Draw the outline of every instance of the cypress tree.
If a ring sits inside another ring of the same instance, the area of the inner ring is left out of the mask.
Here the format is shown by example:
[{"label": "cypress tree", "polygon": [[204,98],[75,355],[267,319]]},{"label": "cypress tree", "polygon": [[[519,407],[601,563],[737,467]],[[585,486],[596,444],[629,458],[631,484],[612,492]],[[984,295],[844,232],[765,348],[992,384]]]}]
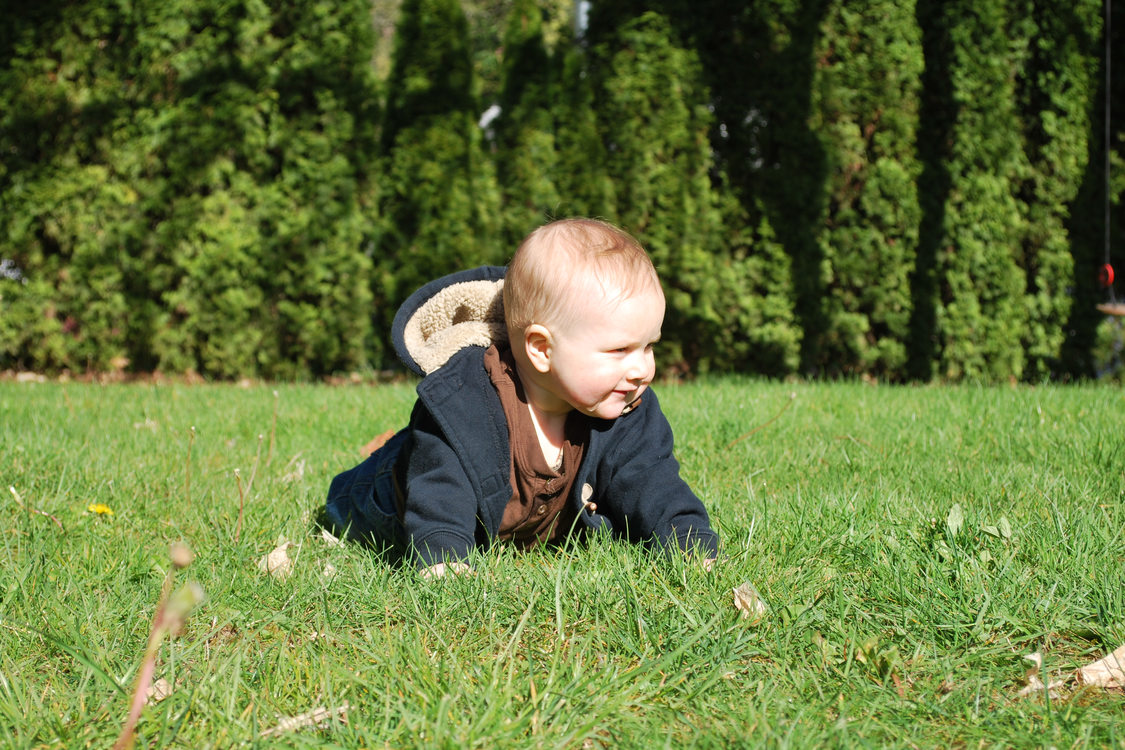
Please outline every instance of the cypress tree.
[{"label": "cypress tree", "polygon": [[16,309],[36,318],[42,341],[0,336],[1,355],[37,366],[100,370],[120,367],[127,358],[136,369],[191,370],[214,376],[319,374],[362,364],[368,325],[368,262],[361,250],[372,231],[369,166],[374,149],[375,91],[369,68],[372,41],[366,3],[305,0],[275,11],[258,3],[215,0],[105,4],[48,4],[34,23],[20,23],[12,51],[30,86],[11,89],[39,103],[4,121],[0,141],[19,154],[5,184],[4,222],[11,227],[15,262],[26,279]]},{"label": "cypress tree", "polygon": [[559,216],[574,215],[593,216],[613,220],[616,216],[614,182],[608,170],[608,156],[597,115],[595,93],[588,54],[580,43],[566,43],[565,52],[556,55],[556,64],[561,55],[561,80],[553,105],[556,153],[554,183],[559,199],[558,211]]},{"label": "cypress tree", "polygon": [[708,340],[699,329],[717,322],[712,300],[703,298],[700,293],[721,228],[717,200],[710,183],[707,137],[706,92],[700,88],[698,61],[673,40],[671,27],[660,14],[646,13],[618,30],[617,49],[605,51],[611,73],[604,82],[605,104],[601,112],[607,141],[612,145],[609,168],[617,183],[618,220],[647,246],[665,285],[668,306],[664,336],[673,361],[682,360],[689,366],[714,355],[704,349]]},{"label": "cypress tree", "polygon": [[503,42],[503,86],[499,98],[500,113],[496,122],[496,146],[494,155],[503,204],[503,243],[513,249],[529,231],[559,210],[559,195],[554,184],[557,160],[552,100],[559,83],[543,39],[541,13],[535,0],[516,0],[509,15]]},{"label": "cypress tree", "polygon": [[[1028,169],[1020,183],[1025,228],[1019,260],[1025,278],[1024,312],[1027,322],[1023,343],[1028,363],[1026,376],[1041,378],[1063,369],[1060,359],[1073,303],[1092,308],[1096,300],[1074,296],[1074,290],[1087,285],[1077,283],[1072,246],[1076,244],[1067,227],[1068,209],[1077,196],[1087,169],[1090,133],[1101,129],[1101,117],[1092,116],[1090,103],[1097,101],[1101,17],[1102,5],[1098,0],[1079,0],[1064,6],[1042,0],[1027,0],[1016,5],[1028,42],[1025,68],[1017,83]],[[1083,269],[1092,278],[1089,268]]]},{"label": "cypress tree", "polygon": [[[787,264],[779,275],[770,273],[779,267],[769,227],[760,227],[763,247],[756,247],[747,234],[732,242],[724,231],[722,203],[712,183],[713,163],[708,135],[711,121],[707,108],[709,99],[696,54],[680,46],[668,22],[657,13],[646,13],[622,26],[613,38],[614,50],[602,53],[610,73],[603,82],[603,128],[610,147],[609,169],[616,179],[618,221],[636,233],[649,250],[665,285],[668,309],[664,330],[668,363],[699,371],[727,368],[753,360],[752,346],[788,326],[790,310],[785,299],[759,297],[761,290],[776,291],[775,283],[787,283]],[[764,346],[764,369],[778,371],[793,362],[785,348],[796,342],[792,334],[782,334]]]},{"label": "cypress tree", "polygon": [[143,235],[138,196],[124,153],[136,132],[129,93],[128,29],[122,28],[120,10],[112,4],[89,9],[55,1],[8,8],[0,41],[0,154],[0,256],[7,270],[0,278],[0,368],[117,370],[132,356],[130,340],[137,316],[129,294],[129,276],[143,271],[130,260]]},{"label": "cypress tree", "polygon": [[376,277],[374,287],[377,348],[387,352],[391,320],[398,305],[415,289],[432,278],[475,264],[506,262],[506,251],[498,239],[499,197],[492,165],[484,158],[473,90],[473,76],[465,18],[457,0],[404,0],[397,29],[382,138],[384,183],[380,195],[382,230],[375,251]]},{"label": "cypress tree", "polygon": [[[1069,206],[1067,225],[1074,261],[1073,297],[1059,369],[1068,377],[1084,378],[1114,376],[1119,382],[1122,377],[1122,352],[1125,345],[1125,327],[1121,318],[1104,315],[1094,307],[1098,303],[1108,301],[1108,291],[1099,282],[1098,271],[1106,261],[1106,231],[1109,230],[1109,259],[1116,269],[1115,299],[1125,300],[1125,223],[1121,200],[1125,193],[1125,122],[1121,105],[1125,100],[1125,75],[1121,75],[1120,50],[1125,48],[1125,2],[1112,2],[1107,5],[1113,14],[1108,30],[1104,25],[1104,6],[1096,27],[1085,2],[1074,16],[1089,19],[1093,30],[1087,38],[1080,30],[1073,33],[1074,40],[1082,46],[1096,45],[1100,65],[1096,73],[1095,92],[1086,107],[1091,124],[1083,175],[1078,191]],[[1106,46],[1114,52],[1110,91],[1106,91]],[[1105,121],[1107,105],[1112,109],[1108,134]],[[1058,76],[1058,84],[1064,85],[1068,77]],[[1107,152],[1110,162],[1108,176],[1106,162]]]},{"label": "cypress tree", "polygon": [[818,370],[839,373],[871,373],[886,377],[900,377],[907,358],[907,343],[912,306],[909,278],[913,268],[921,214],[915,184],[920,168],[914,154],[918,106],[918,85],[923,63],[920,34],[915,20],[913,3],[890,0],[866,0],[862,2],[834,3],[826,15],[816,53],[818,69],[814,83],[812,129],[818,133],[828,159],[825,211],[819,242],[828,277],[825,294],[827,328],[807,333],[820,337]]},{"label": "cypress tree", "polygon": [[958,1],[941,4],[939,21],[948,31],[951,53],[947,72],[955,112],[950,133],[951,143],[946,164],[950,180],[935,267],[939,293],[936,320],[940,347],[938,375],[945,378],[995,380],[1021,377],[1026,363],[1021,343],[1027,330],[1023,297],[1024,279],[1019,264],[1019,247],[1026,228],[1016,193],[1020,176],[1028,167],[1022,151],[1013,70],[1018,68],[1020,51],[1026,48],[1027,37],[1013,24],[1005,1],[971,2]]}]

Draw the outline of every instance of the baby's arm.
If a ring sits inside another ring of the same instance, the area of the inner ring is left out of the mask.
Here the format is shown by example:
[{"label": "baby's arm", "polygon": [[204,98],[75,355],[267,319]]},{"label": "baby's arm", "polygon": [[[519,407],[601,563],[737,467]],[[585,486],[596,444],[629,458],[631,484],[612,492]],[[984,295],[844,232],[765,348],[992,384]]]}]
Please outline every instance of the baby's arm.
[{"label": "baby's arm", "polygon": [[475,545],[477,496],[453,448],[449,445],[437,424],[423,407],[417,406],[412,423],[412,444],[404,478],[405,504],[403,521],[413,558],[425,577],[438,577],[448,572],[459,572],[468,567],[463,561]]},{"label": "baby's arm", "polygon": [[718,552],[718,540],[702,502],[682,478],[673,451],[674,442],[671,427],[661,410],[654,394],[650,389],[636,412],[621,417],[622,424],[615,427],[612,446],[606,454],[602,471],[611,478],[602,493],[605,500],[599,504],[613,520],[615,528],[627,529],[629,540],[699,553],[704,567],[711,569]]}]

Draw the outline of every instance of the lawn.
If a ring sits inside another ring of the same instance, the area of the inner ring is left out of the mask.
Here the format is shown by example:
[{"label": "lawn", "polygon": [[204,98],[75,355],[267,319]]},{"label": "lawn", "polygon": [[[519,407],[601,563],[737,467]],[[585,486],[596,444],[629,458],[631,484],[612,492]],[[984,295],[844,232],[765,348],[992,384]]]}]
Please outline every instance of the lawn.
[{"label": "lawn", "polygon": [[[168,694],[151,698],[138,723],[137,747],[561,747],[1125,747],[1125,695],[1078,685],[1067,676],[1125,641],[1125,392],[1115,387],[897,387],[717,379],[660,388],[685,476],[708,505],[726,554],[710,574],[693,562],[602,539],[556,551],[489,550],[475,561],[476,575],[425,582],[354,545],[333,545],[316,534],[312,519],[333,474],[354,464],[368,439],[405,422],[414,399],[411,385],[259,385],[0,383],[0,747],[109,747],[122,729],[163,586],[198,582],[207,598],[158,649],[154,675]],[[1042,654],[1045,680],[1068,679],[1054,695],[1022,695],[1032,651]],[[769,607],[762,619],[740,618],[731,590],[750,581]],[[259,570],[260,559],[287,539],[293,572],[284,579]],[[176,572],[168,548],[178,541],[191,546],[195,561]],[[321,727],[284,721],[321,708]]]}]

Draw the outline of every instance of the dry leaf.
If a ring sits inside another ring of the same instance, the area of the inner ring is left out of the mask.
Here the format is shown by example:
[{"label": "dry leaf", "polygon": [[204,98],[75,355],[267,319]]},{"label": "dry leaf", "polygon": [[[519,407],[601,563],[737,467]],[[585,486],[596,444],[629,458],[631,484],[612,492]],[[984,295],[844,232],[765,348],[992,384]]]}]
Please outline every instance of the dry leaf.
[{"label": "dry leaf", "polygon": [[361,448],[361,457],[366,458],[380,448],[392,437],[397,433],[392,429],[378,435]]},{"label": "dry leaf", "polygon": [[1085,685],[1107,688],[1125,688],[1125,643],[1110,654],[1079,669],[1077,673],[1078,681]]},{"label": "dry leaf", "polygon": [[324,568],[322,575],[324,578],[329,579],[333,578],[337,574],[337,569],[331,563],[327,563]]},{"label": "dry leaf", "polygon": [[1055,680],[1045,685],[1039,675],[1042,665],[1042,656],[1038,651],[1022,657],[1033,664],[1027,674],[1025,687],[1020,690],[1018,694],[1021,697],[1040,695],[1046,690],[1049,698],[1054,699],[1058,697],[1057,691],[1066,684],[1066,679]]},{"label": "dry leaf", "polygon": [[284,733],[312,726],[319,728],[326,728],[332,719],[347,724],[346,712],[350,709],[350,705],[346,702],[334,709],[328,709],[321,707],[316,708],[302,714],[292,717],[281,718],[277,726],[270,729],[264,730],[260,733],[261,737],[277,736]]},{"label": "dry leaf", "polygon": [[288,554],[288,549],[296,545],[283,538],[280,539],[277,547],[258,561],[258,566],[261,571],[270,575],[279,580],[283,580],[291,574],[293,563]]},{"label": "dry leaf", "polygon": [[745,582],[733,590],[734,604],[742,619],[752,619],[755,623],[767,613],[768,607],[759,595],[755,587],[749,582]]},{"label": "dry leaf", "polygon": [[171,694],[173,687],[166,679],[162,678],[157,680],[150,686],[146,692],[146,704],[152,704],[157,703],[163,700]]},{"label": "dry leaf", "polygon": [[289,461],[285,468],[288,470],[281,478],[281,482],[289,483],[303,479],[306,469],[306,461],[299,458],[300,452]]},{"label": "dry leaf", "polygon": [[320,538],[325,542],[328,547],[338,547],[341,543],[340,539],[327,530],[322,528],[321,531]]}]

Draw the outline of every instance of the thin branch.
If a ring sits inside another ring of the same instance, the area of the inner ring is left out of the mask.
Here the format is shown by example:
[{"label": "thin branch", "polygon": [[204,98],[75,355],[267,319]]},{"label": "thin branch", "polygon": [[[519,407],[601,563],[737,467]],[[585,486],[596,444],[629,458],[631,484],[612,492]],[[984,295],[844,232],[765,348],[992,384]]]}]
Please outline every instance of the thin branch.
[{"label": "thin branch", "polygon": [[22,502],[22,498],[13,486],[9,486],[10,491],[14,497],[15,501],[25,512],[38,514],[45,516],[53,521],[61,530],[65,532],[65,528],[59,519],[53,515],[44,511],[31,507]]},{"label": "thin branch", "polygon": [[765,428],[780,418],[785,411],[790,407],[796,398],[796,392],[790,394],[789,399],[779,411],[769,420],[735,439],[728,444],[727,449],[732,448],[733,446]]}]

